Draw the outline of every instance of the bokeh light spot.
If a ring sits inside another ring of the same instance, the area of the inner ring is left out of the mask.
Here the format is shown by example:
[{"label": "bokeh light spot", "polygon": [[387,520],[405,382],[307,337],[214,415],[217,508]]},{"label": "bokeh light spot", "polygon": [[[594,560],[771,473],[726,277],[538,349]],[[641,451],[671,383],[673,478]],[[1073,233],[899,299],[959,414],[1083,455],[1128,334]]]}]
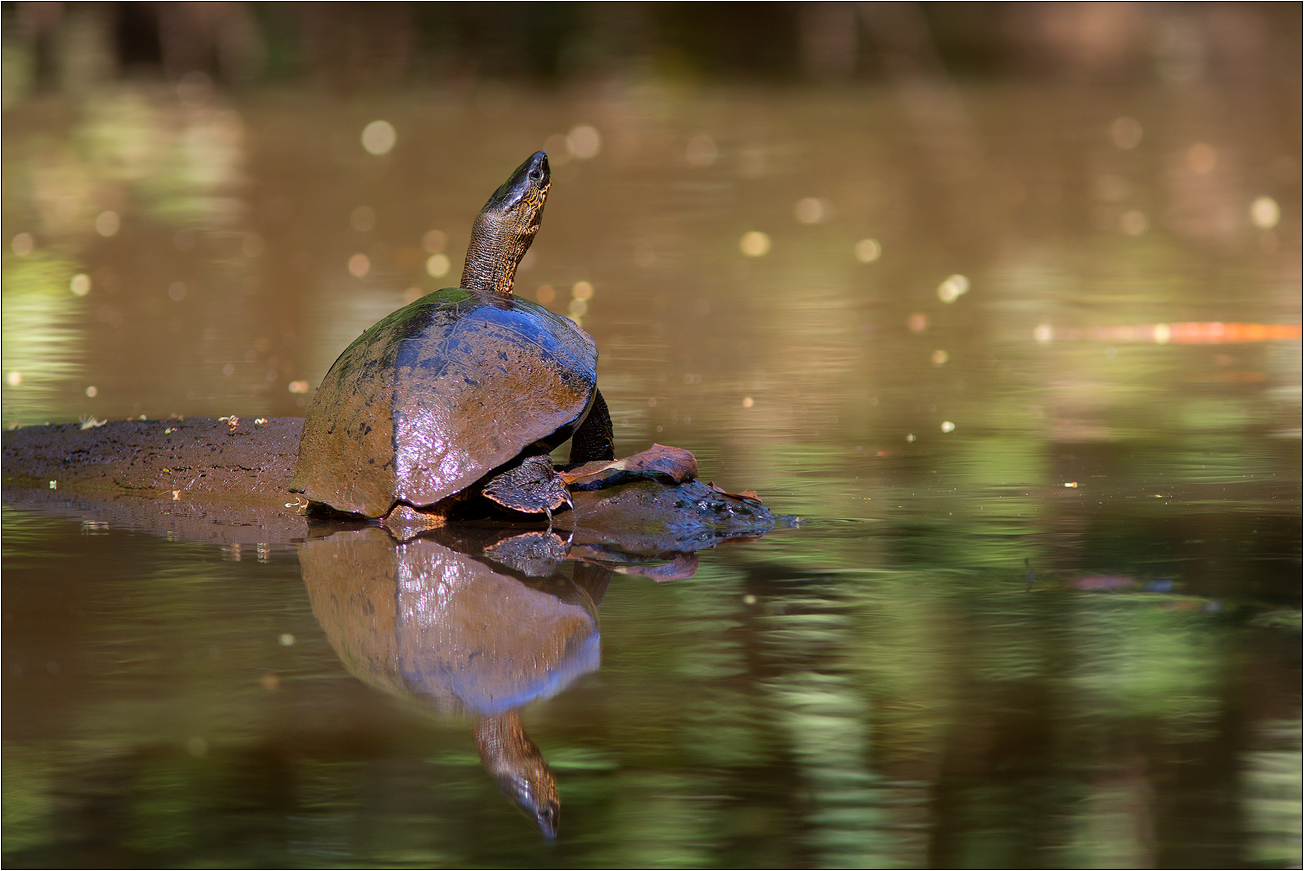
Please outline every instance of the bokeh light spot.
[{"label": "bokeh light spot", "polygon": [[771,239],[766,233],[758,231],[751,231],[746,233],[741,237],[739,245],[740,249],[744,255],[752,257],[760,257],[768,253],[771,247]]},{"label": "bokeh light spot", "polygon": [[796,220],[800,223],[808,225],[821,223],[827,220],[831,213],[831,209],[827,201],[816,197],[807,197],[798,201],[793,209]]},{"label": "bokeh light spot", "polygon": [[854,255],[857,260],[863,263],[868,263],[876,261],[881,255],[881,245],[876,239],[870,238],[866,238],[857,242],[854,248]]},{"label": "bokeh light spot", "polygon": [[586,160],[594,157],[599,153],[601,146],[601,138],[599,132],[592,126],[585,124],[574,126],[567,135],[566,139],[571,154],[578,159]]},{"label": "bokeh light spot", "polygon": [[364,149],[370,154],[379,156],[389,153],[395,146],[397,137],[395,127],[386,120],[375,120],[365,126],[362,133],[361,139]]},{"label": "bokeh light spot", "polygon": [[120,219],[117,213],[111,210],[107,210],[100,213],[97,217],[94,223],[96,231],[100,236],[107,238],[114,236],[120,228]]},{"label": "bokeh light spot", "polygon": [[579,281],[574,284],[572,288],[572,295],[574,299],[586,301],[592,298],[594,291],[593,285],[587,281]]},{"label": "bokeh light spot", "polygon": [[945,303],[952,303],[970,290],[970,281],[965,275],[953,274],[940,283],[937,289],[937,297]]},{"label": "bokeh light spot", "polygon": [[446,254],[441,253],[437,253],[430,256],[426,262],[426,270],[429,275],[436,278],[442,278],[447,274],[450,268],[450,261]]},{"label": "bokeh light spot", "polygon": [[691,166],[702,168],[712,165],[718,157],[718,151],[715,141],[709,136],[702,133],[689,139],[685,151],[685,158]]},{"label": "bokeh light spot", "polygon": [[439,254],[443,252],[447,243],[447,234],[443,231],[436,229],[432,229],[424,234],[422,238],[422,246],[427,253],[432,254]]},{"label": "bokeh light spot", "polygon": [[79,297],[85,296],[91,291],[91,278],[87,275],[82,273],[73,276],[70,282],[70,289],[73,294]]},{"label": "bokeh light spot", "polygon": [[356,277],[360,278],[366,276],[370,270],[370,261],[366,254],[361,253],[357,253],[350,258],[348,262],[348,271]]},{"label": "bokeh light spot", "polygon": [[1140,123],[1134,119],[1126,116],[1118,117],[1111,125],[1110,130],[1111,139],[1117,148],[1124,150],[1130,150],[1136,148],[1143,139],[1143,129]]},{"label": "bokeh light spot", "polygon": [[171,284],[167,291],[167,295],[174,301],[181,301],[187,295],[187,287],[182,281],[176,281]]},{"label": "bokeh light spot", "polygon": [[1274,228],[1280,220],[1280,208],[1276,200],[1268,196],[1261,196],[1253,201],[1250,211],[1251,219],[1255,226],[1261,229],[1268,230]]},{"label": "bokeh light spot", "polygon": [[550,285],[545,284],[540,286],[536,292],[536,298],[538,302],[544,305],[550,304],[554,301],[556,294],[555,289]]},{"label": "bokeh light spot", "polygon": [[1215,150],[1206,143],[1196,143],[1189,148],[1187,155],[1188,165],[1193,172],[1202,175],[1207,174],[1215,168],[1217,163],[1217,155]]},{"label": "bokeh light spot", "polygon": [[11,245],[11,249],[15,255],[22,257],[29,255],[34,250],[34,241],[33,237],[30,233],[24,232],[16,235],[13,239]]}]

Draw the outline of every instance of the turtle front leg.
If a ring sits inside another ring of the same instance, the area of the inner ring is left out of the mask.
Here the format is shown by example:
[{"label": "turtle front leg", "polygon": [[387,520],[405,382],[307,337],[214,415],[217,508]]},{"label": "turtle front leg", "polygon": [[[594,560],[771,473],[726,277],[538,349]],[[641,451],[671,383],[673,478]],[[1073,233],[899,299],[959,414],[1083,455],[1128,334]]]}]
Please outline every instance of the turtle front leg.
[{"label": "turtle front leg", "polygon": [[606,403],[600,392],[595,390],[594,401],[587,416],[572,437],[571,443],[570,462],[572,466],[595,460],[613,460],[615,456],[612,424]]},{"label": "turtle front leg", "polygon": [[484,485],[483,494],[488,498],[510,509],[525,513],[546,513],[550,531],[552,527],[552,511],[564,504],[574,506],[564,482],[553,467],[548,454],[538,454],[526,458],[517,465],[497,475]]}]

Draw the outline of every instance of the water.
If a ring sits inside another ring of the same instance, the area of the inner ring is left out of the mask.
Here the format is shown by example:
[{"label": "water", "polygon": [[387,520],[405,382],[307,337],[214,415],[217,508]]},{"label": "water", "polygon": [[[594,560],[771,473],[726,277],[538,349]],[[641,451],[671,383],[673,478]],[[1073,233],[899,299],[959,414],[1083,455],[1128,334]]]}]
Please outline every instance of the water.
[{"label": "water", "polygon": [[[348,657],[350,634],[326,618],[306,555],[310,546],[223,547],[7,502],[4,509],[4,854],[6,865],[1107,866],[1283,866],[1300,864],[1300,155],[1298,99],[1262,91],[987,85],[931,94],[885,88],[816,92],[633,87],[555,93],[478,87],[342,102],[269,91],[234,99],[126,84],[88,103],[30,102],[5,114],[3,425],[97,418],[299,414],[333,358],[356,334],[410,297],[456,282],[471,220],[488,195],[529,152],[546,145],[553,159],[553,193],[517,292],[578,318],[600,347],[599,377],[622,454],[659,442],[693,449],[705,478],[803,518],[803,526],[704,552],[694,578],[664,583],[621,574],[592,589],[567,565],[561,579],[513,594],[561,605],[580,587],[600,629],[600,655],[522,708],[522,725],[552,769],[561,803],[560,832],[551,846],[499,791],[476,752],[471,714],[415,701]],[[397,144],[379,156],[363,149],[363,128],[378,118],[393,125]]]}]

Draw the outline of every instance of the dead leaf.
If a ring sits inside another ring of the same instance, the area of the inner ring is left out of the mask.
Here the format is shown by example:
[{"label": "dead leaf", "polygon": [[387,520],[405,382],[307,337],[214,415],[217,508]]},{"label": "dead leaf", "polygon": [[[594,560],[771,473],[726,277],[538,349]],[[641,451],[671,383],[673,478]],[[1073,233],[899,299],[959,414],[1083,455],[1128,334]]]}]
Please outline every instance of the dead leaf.
[{"label": "dead leaf", "polygon": [[747,501],[752,501],[764,504],[755,490],[744,490],[737,494],[731,493],[712,482],[708,482],[707,486],[716,493],[733,498],[740,499]]},{"label": "dead leaf", "polygon": [[653,444],[650,448],[625,458],[611,461],[594,461],[559,474],[568,485],[594,486],[616,481],[624,476],[645,477],[666,477],[677,483],[682,483],[695,477],[697,473],[697,461],[690,451],[675,447]]}]

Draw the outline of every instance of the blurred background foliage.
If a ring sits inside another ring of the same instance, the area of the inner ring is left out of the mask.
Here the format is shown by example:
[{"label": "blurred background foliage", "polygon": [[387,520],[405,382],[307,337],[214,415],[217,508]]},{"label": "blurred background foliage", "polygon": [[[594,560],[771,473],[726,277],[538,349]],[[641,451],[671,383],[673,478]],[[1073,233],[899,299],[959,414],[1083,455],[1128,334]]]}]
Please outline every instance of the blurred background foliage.
[{"label": "blurred background foliage", "polygon": [[3,3],[6,102],[43,90],[75,92],[117,77],[164,75],[172,81],[199,70],[227,86],[246,87],[278,82],[313,83],[330,90],[386,89],[407,85],[495,79],[551,83],[653,78],[677,82],[727,81],[763,85],[875,81],[930,68],[965,79],[1004,78],[1119,84],[1150,80],[1276,83],[1298,88],[1300,11],[1296,4],[1246,3],[738,3],[96,3]]}]

